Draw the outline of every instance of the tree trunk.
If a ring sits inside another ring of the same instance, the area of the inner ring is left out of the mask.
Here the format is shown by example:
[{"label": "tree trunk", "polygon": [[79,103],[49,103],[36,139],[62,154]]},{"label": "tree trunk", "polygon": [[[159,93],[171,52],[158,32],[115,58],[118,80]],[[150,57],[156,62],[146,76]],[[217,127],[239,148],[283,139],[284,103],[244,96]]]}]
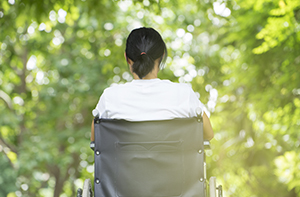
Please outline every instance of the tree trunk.
[{"label": "tree trunk", "polygon": [[57,197],[59,197],[62,191],[64,183],[65,182],[64,177],[61,176],[61,173],[59,167],[55,166],[55,171],[54,176],[56,181],[54,191],[54,195],[52,196]]}]

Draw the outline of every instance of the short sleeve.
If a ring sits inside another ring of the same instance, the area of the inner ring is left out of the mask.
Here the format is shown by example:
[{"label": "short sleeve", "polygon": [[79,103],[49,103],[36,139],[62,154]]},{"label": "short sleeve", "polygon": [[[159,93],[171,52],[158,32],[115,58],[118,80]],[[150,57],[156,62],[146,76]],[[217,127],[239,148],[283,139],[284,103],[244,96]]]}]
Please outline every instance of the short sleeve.
[{"label": "short sleeve", "polygon": [[201,114],[202,116],[204,111],[209,118],[210,114],[210,113],[202,102],[197,98],[196,94],[192,89],[191,87],[190,89],[190,102],[189,100],[190,105],[189,112],[190,110],[189,114],[190,112],[191,117],[197,116],[197,111],[196,113],[197,108],[200,108],[201,110]]},{"label": "short sleeve", "polygon": [[101,95],[99,100],[97,104],[95,109],[98,110],[99,114],[100,112],[100,117],[103,118],[107,118],[106,102],[105,95],[105,90],[102,95]]}]

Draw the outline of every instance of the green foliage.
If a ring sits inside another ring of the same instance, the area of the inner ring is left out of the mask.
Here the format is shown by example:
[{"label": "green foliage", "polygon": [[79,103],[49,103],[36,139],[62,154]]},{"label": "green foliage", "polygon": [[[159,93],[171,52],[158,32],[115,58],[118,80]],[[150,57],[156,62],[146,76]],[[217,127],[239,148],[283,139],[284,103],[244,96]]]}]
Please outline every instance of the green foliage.
[{"label": "green foliage", "polygon": [[300,1],[294,1],[290,0],[286,1],[280,0],[275,2],[279,4],[274,9],[270,10],[270,17],[268,17],[267,23],[265,26],[256,36],[257,39],[264,39],[264,42],[258,47],[253,49],[254,54],[260,54],[266,52],[271,48],[273,48],[279,45],[284,42],[289,42],[289,39],[294,39],[290,43],[292,44],[296,35],[296,42],[297,40],[297,28],[299,32],[299,26],[298,22],[297,22],[300,18],[295,17],[295,13],[299,12],[300,6]]},{"label": "green foliage", "polygon": [[134,28],[140,26],[152,26],[160,32],[167,44],[169,54],[166,67],[158,74],[160,78],[191,84],[211,113],[211,119],[215,132],[215,139],[211,142],[212,150],[207,152],[209,175],[217,176],[225,191],[225,196],[265,197],[274,196],[300,196],[299,156],[300,138],[300,80],[298,72],[300,65],[300,2],[292,0],[240,0],[230,1],[194,0],[130,1],[95,0],[89,1],[70,0],[50,1],[0,1],[0,119],[0,168],[4,172],[0,174],[0,196],[75,196],[76,188],[82,185],[84,179],[93,177],[93,152],[88,148],[90,126],[92,118],[91,113],[104,89],[114,83],[124,83],[132,79],[123,56],[125,47],[126,36]]},{"label": "green foliage", "polygon": [[279,177],[279,181],[288,185],[288,190],[290,190],[294,189],[298,194],[300,191],[300,183],[299,179],[295,179],[295,177],[300,177],[299,171],[300,159],[300,155],[298,154],[294,151],[288,151],[290,152],[285,152],[285,154],[281,156],[278,156],[275,160],[275,164],[277,168],[274,173]]},{"label": "green foliage", "polygon": [[[13,184],[15,181],[17,176],[16,172],[12,167],[9,158],[5,157],[4,153],[3,155],[2,153],[0,156],[0,169],[2,169],[2,171],[0,175],[0,195],[3,196],[7,196],[5,195],[16,190],[17,189],[15,185]],[[3,151],[2,149],[1,151]]]}]

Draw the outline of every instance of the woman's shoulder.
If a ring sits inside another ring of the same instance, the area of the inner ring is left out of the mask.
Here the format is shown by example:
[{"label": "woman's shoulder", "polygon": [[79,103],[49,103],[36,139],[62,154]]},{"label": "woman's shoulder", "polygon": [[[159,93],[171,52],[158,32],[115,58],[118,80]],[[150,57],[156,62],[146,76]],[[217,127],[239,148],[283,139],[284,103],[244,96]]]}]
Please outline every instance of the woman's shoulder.
[{"label": "woman's shoulder", "polygon": [[192,88],[191,85],[187,84],[188,83],[183,83],[173,82],[169,80],[162,80],[162,82],[166,84],[166,85],[171,87],[173,88],[182,89],[180,90],[185,90],[189,91],[193,89]]},{"label": "woman's shoulder", "polygon": [[111,84],[111,86],[107,87],[106,89],[105,87],[103,94],[110,94],[116,92],[118,92],[122,90],[127,87],[129,86],[125,84],[127,83],[123,84]]},{"label": "woman's shoulder", "polygon": [[137,86],[139,85],[137,84],[133,81],[128,81],[130,82],[122,83],[117,83],[119,84],[115,83],[111,84],[109,87],[105,88],[103,94],[107,94],[105,95],[112,94],[116,94],[124,92],[129,91],[132,89],[135,89],[136,85]]},{"label": "woman's shoulder", "polygon": [[165,79],[161,80],[160,79],[161,83],[163,83],[167,85],[169,85],[176,86],[186,88],[190,87],[188,84],[184,83],[173,82],[169,80]]}]

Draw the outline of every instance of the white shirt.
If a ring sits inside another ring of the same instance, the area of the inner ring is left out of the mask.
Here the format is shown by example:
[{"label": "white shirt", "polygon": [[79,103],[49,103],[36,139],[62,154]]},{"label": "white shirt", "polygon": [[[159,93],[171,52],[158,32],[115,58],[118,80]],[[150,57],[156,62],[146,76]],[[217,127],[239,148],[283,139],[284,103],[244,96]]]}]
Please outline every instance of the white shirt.
[{"label": "white shirt", "polygon": [[118,119],[124,119],[132,121],[159,120],[178,118],[191,117],[196,116],[196,109],[200,107],[202,112],[206,110],[203,104],[200,102],[195,93],[187,84],[175,83],[168,80],[151,79],[149,80],[134,80],[128,83],[115,85],[104,90],[96,107],[99,113],[101,118]]}]

